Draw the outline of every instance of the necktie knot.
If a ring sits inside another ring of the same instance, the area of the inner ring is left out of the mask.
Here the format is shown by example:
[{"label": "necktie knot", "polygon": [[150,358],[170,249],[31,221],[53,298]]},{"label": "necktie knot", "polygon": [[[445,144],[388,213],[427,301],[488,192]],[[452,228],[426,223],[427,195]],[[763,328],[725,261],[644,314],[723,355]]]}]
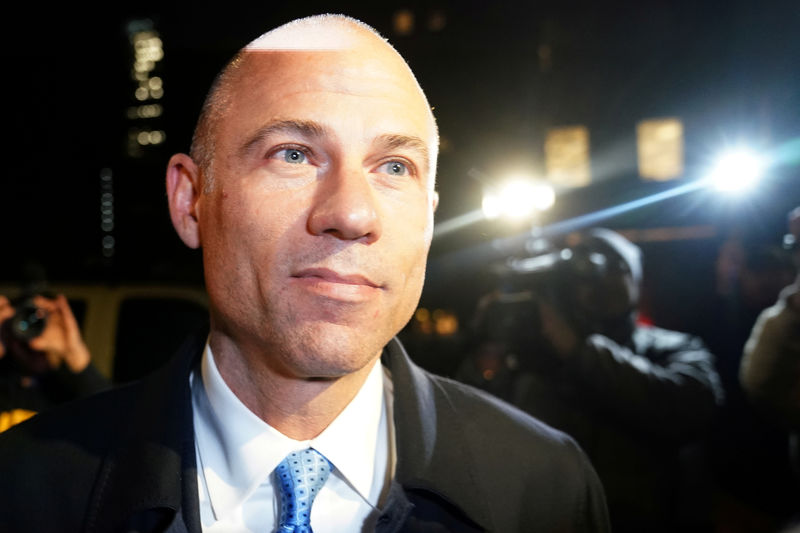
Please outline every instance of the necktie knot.
[{"label": "necktie knot", "polygon": [[312,533],[310,522],[311,507],[316,496],[330,475],[332,468],[331,463],[321,454],[312,448],[300,451],[292,452],[278,465],[275,471],[281,494],[281,512],[279,529],[280,533]]}]

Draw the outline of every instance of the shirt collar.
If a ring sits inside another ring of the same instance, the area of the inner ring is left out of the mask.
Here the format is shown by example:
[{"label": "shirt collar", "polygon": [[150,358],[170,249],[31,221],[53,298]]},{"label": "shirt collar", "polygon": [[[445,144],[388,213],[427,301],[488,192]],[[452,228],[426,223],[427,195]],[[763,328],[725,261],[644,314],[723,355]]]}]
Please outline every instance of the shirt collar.
[{"label": "shirt collar", "polygon": [[380,361],[376,361],[365,382],[355,397],[328,427],[308,444],[330,460],[345,480],[366,500],[373,505],[377,505],[376,495],[371,494],[376,463],[377,438],[386,438],[385,431],[378,431],[381,426],[381,416],[384,411],[384,374]]},{"label": "shirt collar", "polygon": [[376,363],[358,393],[339,415],[319,436],[309,441],[297,441],[282,434],[262,420],[246,407],[225,383],[216,366],[210,347],[206,344],[201,364],[202,383],[195,372],[192,377],[193,402],[196,407],[194,417],[198,453],[209,499],[215,515],[220,518],[248,498],[284,458],[290,451],[313,447],[328,458],[335,467],[334,475],[339,475],[372,505],[378,505],[372,490],[377,440],[384,410],[383,377],[380,362]]}]

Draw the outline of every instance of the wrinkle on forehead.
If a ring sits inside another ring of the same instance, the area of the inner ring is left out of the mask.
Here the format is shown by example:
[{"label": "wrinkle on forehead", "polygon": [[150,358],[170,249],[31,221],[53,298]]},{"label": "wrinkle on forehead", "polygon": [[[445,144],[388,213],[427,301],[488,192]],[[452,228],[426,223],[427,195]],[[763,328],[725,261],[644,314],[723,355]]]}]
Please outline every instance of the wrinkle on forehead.
[{"label": "wrinkle on forehead", "polygon": [[369,46],[350,50],[335,51],[263,50],[251,50],[241,54],[237,71],[231,81],[231,90],[243,96],[268,93],[288,95],[306,92],[327,92],[371,98],[385,98],[406,102],[410,114],[423,113],[431,133],[431,142],[438,145],[438,129],[427,98],[404,60],[391,49],[384,46]]},{"label": "wrinkle on forehead", "polygon": [[[259,50],[245,52],[241,58],[239,82],[245,85],[262,83],[266,79],[274,86],[289,85],[296,90],[303,91],[316,88],[328,91],[368,96],[383,92],[387,89],[407,91],[416,94],[427,108],[428,104],[424,94],[404,62],[387,58],[384,54],[358,50],[332,51],[296,51],[292,50],[268,51]],[[283,77],[277,74],[290,69],[311,72],[315,74],[306,78],[295,76]]]}]

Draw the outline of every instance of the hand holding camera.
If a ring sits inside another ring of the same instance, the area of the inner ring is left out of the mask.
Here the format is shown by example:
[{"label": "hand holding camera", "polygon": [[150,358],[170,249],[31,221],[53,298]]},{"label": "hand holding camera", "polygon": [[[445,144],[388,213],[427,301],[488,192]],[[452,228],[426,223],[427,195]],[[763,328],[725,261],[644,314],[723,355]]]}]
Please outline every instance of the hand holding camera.
[{"label": "hand holding camera", "polygon": [[82,371],[90,362],[90,353],[82,339],[79,327],[66,299],[62,294],[51,299],[40,295],[29,297],[15,306],[4,296],[0,295],[0,357],[11,355],[23,370],[30,373],[41,373],[59,368],[63,363],[71,371],[75,373]]}]

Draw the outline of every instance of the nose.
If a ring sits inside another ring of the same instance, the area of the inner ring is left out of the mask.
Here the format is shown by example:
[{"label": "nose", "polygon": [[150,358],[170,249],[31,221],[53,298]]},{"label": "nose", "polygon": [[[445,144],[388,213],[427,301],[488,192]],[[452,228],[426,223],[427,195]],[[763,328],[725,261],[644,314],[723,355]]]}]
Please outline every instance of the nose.
[{"label": "nose", "polygon": [[357,168],[343,168],[333,169],[321,179],[321,186],[317,189],[308,221],[308,230],[314,235],[329,235],[342,240],[361,241],[368,244],[380,238],[382,230],[378,207],[374,192],[361,166]]}]

